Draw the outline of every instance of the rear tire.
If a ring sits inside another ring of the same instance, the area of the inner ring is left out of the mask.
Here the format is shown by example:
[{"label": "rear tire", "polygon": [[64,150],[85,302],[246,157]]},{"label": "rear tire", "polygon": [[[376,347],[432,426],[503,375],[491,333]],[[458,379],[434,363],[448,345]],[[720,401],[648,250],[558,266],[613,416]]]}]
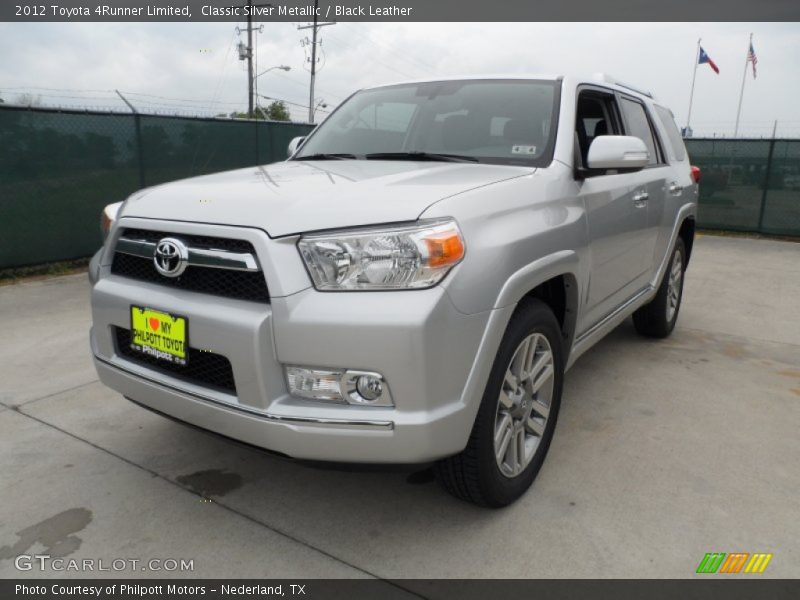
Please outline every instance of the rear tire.
[{"label": "rear tire", "polygon": [[682,238],[678,237],[657,293],[652,301],[633,313],[633,322],[638,333],[644,336],[658,338],[664,338],[670,335],[676,324],[681,303],[686,262],[686,255],[685,246]]},{"label": "rear tire", "polygon": [[564,361],[563,340],[559,324],[550,308],[538,299],[532,299],[519,307],[509,323],[494,362],[467,446],[460,454],[440,461],[435,466],[436,477],[447,492],[463,500],[482,506],[497,508],[510,504],[522,495],[532,484],[545,459],[554,431],[559,410],[562,390]]}]

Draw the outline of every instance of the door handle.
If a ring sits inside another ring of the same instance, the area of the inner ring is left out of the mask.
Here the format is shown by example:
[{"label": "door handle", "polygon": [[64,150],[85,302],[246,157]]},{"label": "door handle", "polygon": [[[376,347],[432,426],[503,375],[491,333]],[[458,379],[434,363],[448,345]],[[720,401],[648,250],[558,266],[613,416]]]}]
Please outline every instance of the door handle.
[{"label": "door handle", "polygon": [[669,186],[668,191],[673,195],[679,195],[683,192],[683,187],[679,185],[675,182],[672,182]]},{"label": "door handle", "polygon": [[644,191],[640,191],[633,195],[633,201],[634,207],[638,208],[642,208],[646,207],[649,196],[648,192]]}]

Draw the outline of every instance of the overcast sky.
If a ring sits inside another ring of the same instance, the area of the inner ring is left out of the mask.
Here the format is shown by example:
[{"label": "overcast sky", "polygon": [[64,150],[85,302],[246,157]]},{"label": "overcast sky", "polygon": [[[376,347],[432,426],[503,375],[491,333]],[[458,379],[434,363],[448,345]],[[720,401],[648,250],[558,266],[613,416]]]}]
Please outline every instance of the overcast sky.
[{"label": "overcast sky", "polygon": [[[753,32],[759,67],[756,81],[748,71],[740,131],[750,135],[768,135],[777,119],[779,134],[800,138],[800,24],[618,23],[523,23],[513,24],[445,23],[407,24],[373,23],[341,23],[321,29],[323,56],[317,82],[317,96],[334,106],[356,88],[387,82],[463,74],[527,72],[585,74],[604,71],[634,85],[649,89],[673,110],[680,125],[685,124],[697,38],[722,72],[717,76],[706,64],[698,67],[692,122],[696,134],[732,134],[749,33]],[[237,60],[235,23],[168,23],[100,24],[84,23],[0,24],[0,98],[13,103],[25,92],[37,94],[42,105],[123,107],[111,89],[122,89],[142,111],[212,113],[247,109],[245,63]],[[308,65],[301,41],[308,33],[289,23],[266,23],[257,38],[258,71],[277,65],[290,65],[291,72],[273,71],[258,78],[259,94],[308,105]],[[292,107],[293,118],[305,118],[304,108]]]}]

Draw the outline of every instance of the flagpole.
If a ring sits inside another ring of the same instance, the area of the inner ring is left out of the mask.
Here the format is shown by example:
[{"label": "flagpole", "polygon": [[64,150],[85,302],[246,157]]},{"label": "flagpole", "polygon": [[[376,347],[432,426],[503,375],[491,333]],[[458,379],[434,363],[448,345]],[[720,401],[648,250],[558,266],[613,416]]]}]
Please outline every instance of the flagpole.
[{"label": "flagpole", "polygon": [[697,47],[695,55],[693,76],[690,94],[689,103],[686,126],[685,135],[687,137],[689,137],[689,132],[690,122],[692,110],[694,88],[695,90],[696,73],[698,65],[700,48],[701,38],[699,38],[697,43]]},{"label": "flagpole", "polygon": [[737,137],[738,133],[742,103],[747,71],[749,54],[750,48],[752,44],[752,40],[753,34],[751,33],[750,35],[747,53],[744,68],[742,82],[735,126],[734,137],[735,139]]}]

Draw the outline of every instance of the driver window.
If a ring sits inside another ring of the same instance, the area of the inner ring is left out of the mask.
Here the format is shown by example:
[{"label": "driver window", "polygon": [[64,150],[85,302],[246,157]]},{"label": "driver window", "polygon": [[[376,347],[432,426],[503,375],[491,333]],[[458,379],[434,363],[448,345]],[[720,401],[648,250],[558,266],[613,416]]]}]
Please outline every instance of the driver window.
[{"label": "driver window", "polygon": [[577,107],[576,128],[575,134],[577,148],[576,159],[581,167],[586,166],[589,147],[594,139],[602,135],[620,135],[619,122],[615,108],[615,101],[613,95],[592,91],[584,91],[579,94]]}]

